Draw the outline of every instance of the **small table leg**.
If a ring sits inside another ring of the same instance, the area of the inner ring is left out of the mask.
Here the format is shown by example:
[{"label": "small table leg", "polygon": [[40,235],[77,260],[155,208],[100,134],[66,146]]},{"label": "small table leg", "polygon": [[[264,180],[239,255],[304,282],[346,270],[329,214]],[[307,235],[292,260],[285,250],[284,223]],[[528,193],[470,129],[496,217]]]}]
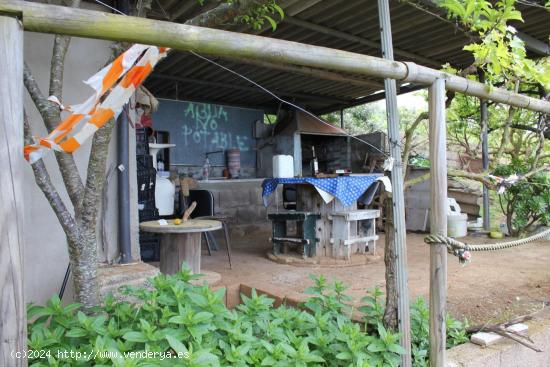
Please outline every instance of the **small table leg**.
[{"label": "small table leg", "polygon": [[182,263],[186,262],[191,269],[195,274],[199,274],[201,270],[200,264],[201,260],[201,235],[200,231],[195,233],[163,234],[161,238],[160,251],[160,271],[164,274],[173,274],[180,271]]}]

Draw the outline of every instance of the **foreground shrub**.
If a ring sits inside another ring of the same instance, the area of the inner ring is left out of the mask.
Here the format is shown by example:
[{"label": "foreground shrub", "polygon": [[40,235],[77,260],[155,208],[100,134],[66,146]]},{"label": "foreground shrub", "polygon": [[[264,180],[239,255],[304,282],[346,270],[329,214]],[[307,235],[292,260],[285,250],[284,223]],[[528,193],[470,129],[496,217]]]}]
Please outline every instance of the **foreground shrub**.
[{"label": "foreground shrub", "polygon": [[[429,367],[429,309],[424,299],[419,297],[410,305],[411,329],[411,343],[413,366],[418,367]],[[371,291],[362,300],[364,305],[358,308],[364,314],[363,319],[368,330],[380,323],[383,317],[385,309],[385,304],[382,292],[378,287]],[[446,318],[447,340],[447,349],[464,343],[469,340],[466,330],[468,326],[467,321],[462,322],[455,319],[448,314]]]},{"label": "foreground shrub", "polygon": [[[111,296],[92,316],[80,312],[78,303],[63,307],[59,299],[55,296],[44,306],[30,305],[28,310],[29,324],[28,348],[40,353],[30,355],[29,364],[35,366],[259,366],[397,366],[402,349],[399,344],[399,335],[388,331],[381,325],[380,290],[366,297],[366,307],[377,308],[365,314],[365,325],[351,321],[352,309],[346,303],[350,298],[344,295],[345,287],[338,281],[329,286],[323,277],[316,278],[314,286],[305,291],[311,295],[302,310],[283,306],[273,309],[273,300],[253,291],[251,297],[242,296],[243,303],[234,310],[228,310],[224,305],[224,289],[213,291],[206,286],[194,286],[188,282],[196,277],[186,269],[173,276],[160,275],[152,279],[152,289],[128,288],[125,293],[138,302],[115,301]],[[427,311],[417,302],[415,307],[422,312],[413,315],[413,334],[415,342],[415,363],[424,366],[427,347]]]}]

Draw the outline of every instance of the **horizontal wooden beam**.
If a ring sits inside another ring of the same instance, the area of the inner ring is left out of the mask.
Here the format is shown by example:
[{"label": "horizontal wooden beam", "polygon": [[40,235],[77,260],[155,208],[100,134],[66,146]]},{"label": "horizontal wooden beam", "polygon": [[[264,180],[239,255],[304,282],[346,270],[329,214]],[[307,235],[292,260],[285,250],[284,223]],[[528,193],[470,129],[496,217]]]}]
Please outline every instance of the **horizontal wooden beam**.
[{"label": "horizontal wooden beam", "polygon": [[179,50],[191,51],[218,56],[249,58],[275,63],[291,64],[380,78],[389,78],[417,84],[431,85],[436,79],[444,79],[447,89],[453,91],[538,112],[550,113],[550,103],[545,101],[525,96],[498,88],[491,88],[487,85],[409,62],[398,62],[361,54],[277,39],[173,23],[169,22],[106,13],[24,1],[4,0],[0,4],[0,13],[9,13],[21,16],[25,30],[39,32],[100,39],[148,44],[169,47]]}]

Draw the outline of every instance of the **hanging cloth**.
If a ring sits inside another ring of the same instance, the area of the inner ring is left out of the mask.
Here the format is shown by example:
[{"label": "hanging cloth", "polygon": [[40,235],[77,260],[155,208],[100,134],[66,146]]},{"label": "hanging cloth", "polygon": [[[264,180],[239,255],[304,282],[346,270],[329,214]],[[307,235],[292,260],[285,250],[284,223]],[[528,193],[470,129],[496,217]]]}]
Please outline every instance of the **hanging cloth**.
[{"label": "hanging cloth", "polygon": [[73,153],[100,128],[112,118],[117,118],[123,107],[141,84],[151,72],[159,60],[166,56],[168,48],[161,48],[154,46],[135,44],[104,68],[84,82],[96,92],[82,104],[72,106],[66,109],[72,113],[66,118],[47,136],[43,138],[35,139],[35,143],[25,146],[24,151],[25,159],[32,163],[40,159],[48,152],[52,150],[68,153]]}]

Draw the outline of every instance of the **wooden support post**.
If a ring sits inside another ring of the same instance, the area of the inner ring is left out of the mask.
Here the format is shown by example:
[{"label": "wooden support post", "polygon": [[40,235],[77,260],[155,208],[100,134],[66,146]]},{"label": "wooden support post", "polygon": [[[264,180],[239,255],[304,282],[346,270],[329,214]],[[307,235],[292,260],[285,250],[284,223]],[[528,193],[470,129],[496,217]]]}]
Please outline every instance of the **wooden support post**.
[{"label": "wooden support post", "polygon": [[[429,138],[431,207],[430,226],[432,234],[447,235],[447,170],[446,137],[445,104],[445,81],[441,79],[436,79],[429,89]],[[430,299],[429,303],[430,317],[430,331],[429,335],[430,355],[430,367],[446,367],[446,326],[445,322],[446,314],[447,258],[447,248],[442,245],[430,245]]]},{"label": "wooden support post", "polygon": [[[392,188],[394,243],[396,277],[397,299],[398,328],[401,335],[400,343],[407,353],[401,354],[401,367],[408,367],[412,366],[411,351],[410,309],[409,302],[407,260],[406,237],[406,230],[404,196],[402,160],[402,155],[400,143],[399,122],[399,115],[397,103],[397,91],[395,79],[384,79],[385,88],[388,131],[388,137],[390,149],[390,154],[394,159],[394,166],[391,174]],[[378,0],[378,5],[381,35],[382,54],[385,59],[393,60],[393,45],[391,31],[389,0]]]},{"label": "wooden support post", "polygon": [[26,359],[17,356],[17,352],[23,352],[26,348],[26,310],[24,298],[23,283],[23,174],[26,164],[23,157],[23,29],[18,19],[14,17],[0,15],[0,63],[2,70],[0,74],[0,204],[1,211],[0,226],[0,366],[9,367],[28,365]]},{"label": "wooden support post", "polygon": [[[485,172],[489,169],[489,158],[488,135],[488,105],[486,99],[480,99],[480,119],[481,131],[482,153],[482,167]],[[486,231],[490,231],[490,212],[489,189],[485,183],[483,186],[483,227]],[[480,70],[479,77],[480,82],[484,82],[484,72]]]}]

